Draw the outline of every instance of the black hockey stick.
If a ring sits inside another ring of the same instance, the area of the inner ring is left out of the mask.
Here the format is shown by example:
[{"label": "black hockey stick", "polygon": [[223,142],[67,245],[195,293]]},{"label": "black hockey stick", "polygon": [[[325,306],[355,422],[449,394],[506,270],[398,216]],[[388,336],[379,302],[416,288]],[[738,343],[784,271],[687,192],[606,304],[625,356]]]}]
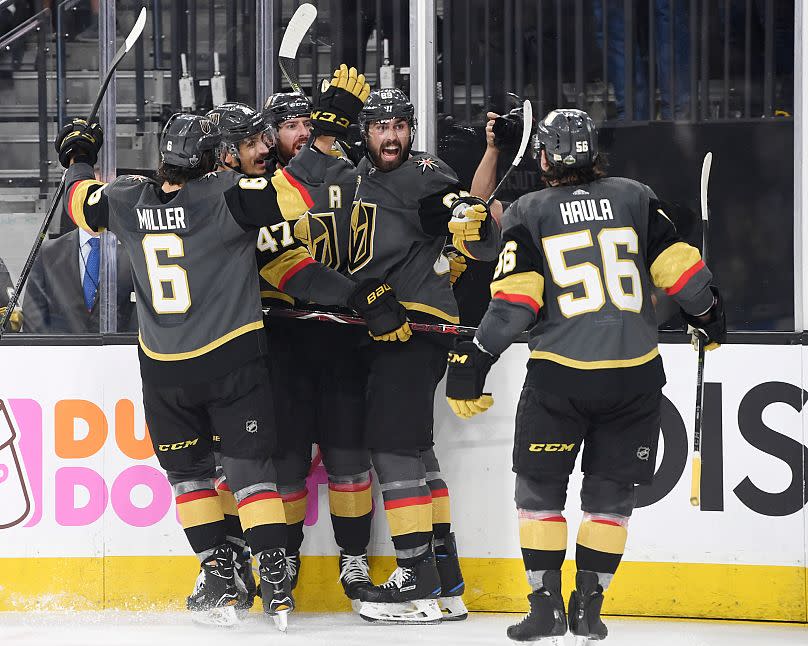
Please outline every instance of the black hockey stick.
[{"label": "black hockey stick", "polygon": [[[263,312],[271,317],[291,319],[298,319],[319,321],[343,324],[367,326],[366,320],[360,317],[320,311],[312,311],[277,308],[265,308]],[[428,332],[444,334],[473,336],[478,328],[449,324],[431,324],[410,322],[409,325],[412,330],[418,332]]]},{"label": "black hockey stick", "polygon": [[[698,348],[697,375],[693,452],[692,463],[692,474],[690,504],[696,507],[700,507],[701,469],[701,457],[700,453],[703,416],[704,373],[705,355],[705,341],[701,333],[695,332]],[[712,160],[712,152],[707,152],[704,158],[701,175],[700,196],[702,223],[702,258],[706,264],[707,256],[708,224],[709,216],[708,193],[708,186]]]},{"label": "black hockey stick", "polygon": [[529,142],[533,119],[532,114],[532,105],[529,100],[525,100],[523,104],[523,129],[520,144],[515,157],[510,166],[487,200],[487,204],[490,206],[506,180],[516,167],[518,167],[522,160]]},{"label": "black hockey stick", "polygon": [[[6,325],[18,302],[19,296],[31,270],[45,237],[65,188],[66,170],[62,177],[25,263],[0,323],[0,339],[5,332]],[[97,114],[101,102],[115,70],[127,52],[132,48],[143,32],[146,23],[147,9],[143,7],[131,31],[111,62],[106,76],[99,89],[98,93],[87,120],[87,124],[92,124]]]},{"label": "black hockey stick", "polygon": [[317,9],[312,4],[304,3],[299,6],[288,23],[280,46],[278,63],[283,74],[293,90],[298,93],[304,94],[297,77],[296,58],[299,47],[317,16]]}]

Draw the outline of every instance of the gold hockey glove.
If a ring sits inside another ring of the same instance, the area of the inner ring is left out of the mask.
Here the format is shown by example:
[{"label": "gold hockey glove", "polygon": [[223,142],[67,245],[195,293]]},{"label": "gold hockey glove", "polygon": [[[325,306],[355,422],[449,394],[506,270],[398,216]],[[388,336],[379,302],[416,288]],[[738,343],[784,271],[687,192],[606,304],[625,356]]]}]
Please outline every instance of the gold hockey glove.
[{"label": "gold hockey glove", "polygon": [[407,341],[413,333],[407,321],[406,310],[396,299],[393,291],[390,286],[375,279],[369,278],[359,284],[348,299],[348,305],[360,314],[366,320],[370,336],[377,341]]},{"label": "gold hockey glove", "polygon": [[88,124],[86,120],[79,118],[73,118],[60,132],[55,142],[55,146],[60,163],[64,168],[68,168],[72,159],[86,163],[92,166],[97,162],[98,153],[103,143],[103,131],[98,123]]},{"label": "gold hockey glove", "polygon": [[[15,307],[11,314],[7,323],[7,330],[15,333],[20,331],[22,327],[24,318],[21,308]],[[7,309],[5,305],[4,307],[0,308],[0,321],[4,317]]]},{"label": "gold hockey glove", "polygon": [[457,246],[456,242],[469,242],[478,241],[486,237],[487,231],[485,224],[490,212],[486,203],[478,198],[471,196],[457,199],[452,205],[452,217],[448,225],[449,232],[453,234],[453,243]]},{"label": "gold hockey glove", "polygon": [[467,419],[485,411],[493,405],[494,401],[492,396],[483,392],[486,377],[492,365],[498,358],[484,351],[473,341],[456,341],[454,349],[449,352],[446,391],[447,402],[454,413],[459,417]]},{"label": "gold hockey glove", "polygon": [[447,251],[446,255],[448,259],[450,268],[450,283],[453,287],[468,267],[465,256],[455,251]]},{"label": "gold hockey glove", "polygon": [[694,347],[698,348],[697,335],[705,342],[705,350],[710,351],[715,349],[725,342],[727,329],[723,301],[716,287],[710,286],[714,299],[713,306],[702,316],[690,315],[682,309],[681,313],[682,317],[687,324],[694,329],[693,343]]},{"label": "gold hockey glove", "polygon": [[355,122],[370,92],[370,87],[363,74],[359,74],[354,67],[348,68],[344,63],[335,71],[331,82],[323,81],[319,94],[314,103],[314,108],[311,114],[311,119],[315,136],[334,136],[340,139],[345,139],[350,125]]}]

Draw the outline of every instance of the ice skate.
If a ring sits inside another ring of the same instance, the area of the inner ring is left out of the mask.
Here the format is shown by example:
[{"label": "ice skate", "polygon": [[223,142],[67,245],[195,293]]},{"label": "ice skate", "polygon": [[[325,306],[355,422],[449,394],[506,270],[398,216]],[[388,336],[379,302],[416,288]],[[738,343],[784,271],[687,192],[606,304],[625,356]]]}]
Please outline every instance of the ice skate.
[{"label": "ice skate", "polygon": [[349,555],[342,551],[339,556],[340,576],[339,578],[344,590],[345,594],[351,601],[354,612],[360,612],[362,604],[360,600],[362,591],[373,586],[372,582],[369,575],[369,566],[366,554],[358,555]]},{"label": "ice skate", "polygon": [[301,558],[299,553],[287,554],[285,558],[286,562],[287,572],[290,580],[291,590],[295,589],[298,582],[301,564]]},{"label": "ice skate", "polygon": [[261,591],[264,612],[272,618],[276,626],[280,631],[285,632],[287,627],[288,615],[294,608],[294,602],[291,592],[291,582],[288,574],[286,557],[283,549],[278,548],[261,552],[258,559]]},{"label": "ice skate", "polygon": [[596,572],[578,571],[576,575],[576,590],[571,593],[569,604],[569,624],[570,630],[576,637],[576,646],[585,646],[591,641],[597,641],[605,639],[608,633],[607,628],[600,619],[600,613],[603,601],[603,590],[598,581]]},{"label": "ice skate", "polygon": [[439,607],[441,608],[443,621],[459,621],[468,618],[468,612],[461,597],[465,588],[464,582],[459,562],[454,533],[449,533],[446,537],[442,546],[436,547],[436,562],[441,584],[441,594],[438,600]]},{"label": "ice skate", "polygon": [[236,608],[238,601],[238,592],[230,548],[226,545],[221,545],[215,549],[213,553],[202,562],[193,593],[187,599],[187,608],[192,612],[191,617],[195,622],[208,625],[231,626],[238,623]]},{"label": "ice skate", "polygon": [[527,642],[547,646],[563,646],[567,627],[563,597],[561,593],[561,574],[559,570],[549,570],[543,575],[542,588],[529,594],[530,611],[520,622],[508,627],[506,635],[516,643],[523,643]]},{"label": "ice skate", "polygon": [[249,549],[231,545],[234,566],[236,586],[238,590],[239,601],[236,605],[237,614],[241,620],[246,616],[250,608],[253,606],[257,588],[252,569],[252,559]]},{"label": "ice skate", "polygon": [[442,615],[437,599],[441,591],[440,580],[433,555],[429,554],[423,559],[409,567],[398,567],[384,584],[363,589],[360,596],[362,603],[359,616],[370,622],[422,624],[436,623],[441,620]]}]

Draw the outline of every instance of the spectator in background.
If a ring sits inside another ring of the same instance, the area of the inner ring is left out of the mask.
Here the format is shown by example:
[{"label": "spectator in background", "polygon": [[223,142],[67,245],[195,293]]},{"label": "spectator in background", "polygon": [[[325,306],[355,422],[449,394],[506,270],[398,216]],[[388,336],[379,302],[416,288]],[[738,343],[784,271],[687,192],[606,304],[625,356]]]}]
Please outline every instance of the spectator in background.
[{"label": "spectator in background", "polygon": [[[9,272],[4,262],[0,258],[0,321],[5,314],[7,304],[14,294],[14,285]],[[16,306],[7,324],[7,331],[14,332],[19,332],[23,323],[23,316],[21,308]]]},{"label": "spectator in background", "polygon": [[[60,237],[45,242],[33,266],[25,296],[26,318],[24,332],[35,334],[74,334],[99,333],[99,295],[101,259],[100,238],[79,229],[75,229]],[[117,246],[117,332],[135,332],[137,328],[134,298],[134,290],[128,256],[118,241]]]},{"label": "spectator in background", "polygon": [[[654,0],[652,7],[654,14],[655,85],[660,91],[660,115],[662,119],[685,119],[689,117],[691,51],[690,53],[689,2],[685,0]],[[649,113],[649,29],[648,2],[631,2],[632,25],[629,37],[633,45],[633,119],[638,120],[656,119],[658,115]],[[605,0],[606,16],[607,70],[609,82],[613,85],[618,119],[623,120],[626,114],[625,96],[626,84],[625,62],[626,54],[625,40],[627,27],[623,0]],[[602,50],[604,44],[604,1],[592,0],[592,11],[595,23],[596,42]],[[671,80],[674,84],[674,98],[671,97]]]}]

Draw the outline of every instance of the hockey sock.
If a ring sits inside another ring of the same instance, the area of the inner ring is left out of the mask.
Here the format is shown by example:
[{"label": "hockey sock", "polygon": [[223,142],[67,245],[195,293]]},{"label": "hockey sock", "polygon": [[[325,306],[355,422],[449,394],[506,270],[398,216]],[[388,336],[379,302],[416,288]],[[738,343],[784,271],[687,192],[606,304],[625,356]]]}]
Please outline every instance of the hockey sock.
[{"label": "hockey sock", "polygon": [[178,482],[173,485],[179,519],[191,547],[201,560],[207,558],[213,551],[217,547],[225,542],[226,532],[224,517],[220,501],[211,478],[206,480]]},{"label": "hockey sock", "polygon": [[287,554],[295,554],[299,552],[304,537],[303,530],[307,504],[307,499],[308,493],[304,482],[301,486],[295,487],[295,490],[290,491],[284,488],[281,495],[285,517],[286,527],[286,541],[285,545]]},{"label": "hockey sock", "polygon": [[246,540],[250,547],[253,554],[257,554],[263,550],[282,547],[286,544],[286,527],[283,504],[280,495],[267,483],[250,486],[235,492],[239,516]]},{"label": "hockey sock", "polygon": [[333,530],[336,543],[347,555],[365,555],[370,538],[372,507],[371,480],[369,470],[357,474],[344,476],[329,476],[329,502]]},{"label": "hockey sock", "polygon": [[238,510],[236,501],[227,483],[224,479],[219,479],[216,484],[216,489],[224,516],[227,541],[238,547],[243,549],[246,543],[238,514]]},{"label": "hockey sock", "polygon": [[576,562],[578,570],[584,570],[597,573],[600,586],[605,590],[608,586],[621,560],[625,547],[627,536],[628,517],[614,514],[598,514],[586,512],[583,517],[577,538],[576,553]]},{"label": "hockey sock", "polygon": [[567,538],[567,524],[561,510],[547,510],[539,511],[523,509],[518,509],[520,544],[527,577],[532,589],[537,590],[541,589],[544,573],[548,570],[560,570],[566,554]]},{"label": "hockey sock", "polygon": [[401,481],[383,484],[382,488],[385,510],[399,566],[408,566],[418,561],[430,548],[432,536],[432,503],[430,491],[424,480],[408,481]]},{"label": "hockey sock", "polygon": [[426,474],[427,484],[430,490],[432,502],[432,527],[435,540],[436,551],[441,553],[444,541],[450,532],[451,524],[449,493],[448,488],[439,471],[431,471]]}]

